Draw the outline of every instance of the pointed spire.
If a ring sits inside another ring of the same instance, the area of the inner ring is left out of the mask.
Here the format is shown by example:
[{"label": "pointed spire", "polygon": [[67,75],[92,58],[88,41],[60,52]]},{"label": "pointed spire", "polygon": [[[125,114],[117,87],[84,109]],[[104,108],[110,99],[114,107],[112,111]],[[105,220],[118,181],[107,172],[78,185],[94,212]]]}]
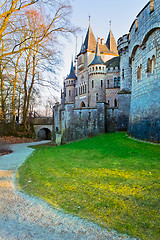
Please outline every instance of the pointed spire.
[{"label": "pointed spire", "polygon": [[110,28],[110,30],[107,38],[106,45],[111,53],[112,52],[119,54],[118,53],[116,42],[112,32]]},{"label": "pointed spire", "polygon": [[96,45],[96,52],[95,56],[100,56],[100,52],[99,43],[100,39],[99,37]]},{"label": "pointed spire", "polygon": [[97,64],[100,65],[98,64],[104,65],[105,65],[105,64],[100,55],[99,42],[99,37],[96,45],[96,51],[94,59],[89,65],[89,66]]},{"label": "pointed spire", "polygon": [[83,53],[84,53],[88,50],[93,51],[95,51],[96,41],[96,40],[94,36],[93,32],[91,28],[90,22],[89,20],[89,25],[86,36],[84,42],[81,47],[80,54]]},{"label": "pointed spire", "polygon": [[75,74],[73,63],[73,56],[72,59],[71,66],[70,73],[67,77],[66,79],[75,79],[76,81],[77,78]]}]

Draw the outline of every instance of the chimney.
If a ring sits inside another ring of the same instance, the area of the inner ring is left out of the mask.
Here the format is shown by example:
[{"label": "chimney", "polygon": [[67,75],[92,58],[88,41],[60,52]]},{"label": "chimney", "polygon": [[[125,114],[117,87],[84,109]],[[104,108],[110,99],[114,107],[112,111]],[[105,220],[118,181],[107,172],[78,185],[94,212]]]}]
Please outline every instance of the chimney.
[{"label": "chimney", "polygon": [[104,38],[101,39],[101,43],[103,46],[104,42],[103,44]]}]

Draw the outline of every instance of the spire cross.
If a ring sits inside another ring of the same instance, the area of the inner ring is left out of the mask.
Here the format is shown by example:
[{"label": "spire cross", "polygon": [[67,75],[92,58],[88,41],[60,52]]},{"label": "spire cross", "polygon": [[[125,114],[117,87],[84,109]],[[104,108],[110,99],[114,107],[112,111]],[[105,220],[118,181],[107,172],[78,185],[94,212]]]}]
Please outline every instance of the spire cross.
[{"label": "spire cross", "polygon": [[112,23],[110,19],[109,23],[110,29],[111,31],[111,23]]}]

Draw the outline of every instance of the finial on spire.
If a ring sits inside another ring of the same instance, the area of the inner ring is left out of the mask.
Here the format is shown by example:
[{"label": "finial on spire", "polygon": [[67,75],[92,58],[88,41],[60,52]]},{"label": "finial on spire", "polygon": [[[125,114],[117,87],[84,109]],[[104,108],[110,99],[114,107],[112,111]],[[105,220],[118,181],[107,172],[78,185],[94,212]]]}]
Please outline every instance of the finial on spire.
[{"label": "finial on spire", "polygon": [[109,23],[110,29],[111,31],[111,25],[112,21],[110,19]]},{"label": "finial on spire", "polygon": [[89,25],[90,23],[90,18],[91,20],[90,12],[89,14]]}]

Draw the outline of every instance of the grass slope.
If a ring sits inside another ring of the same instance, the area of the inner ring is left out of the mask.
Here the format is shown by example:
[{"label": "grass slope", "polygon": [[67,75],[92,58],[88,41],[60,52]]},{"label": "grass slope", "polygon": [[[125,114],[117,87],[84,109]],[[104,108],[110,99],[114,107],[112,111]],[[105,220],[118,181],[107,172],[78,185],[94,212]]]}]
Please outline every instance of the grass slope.
[{"label": "grass slope", "polygon": [[103,135],[73,143],[57,147],[45,146],[37,146],[35,151],[19,169],[19,183],[22,188],[30,194],[33,194],[44,199],[58,209],[62,209],[66,212],[75,214],[79,216],[93,221],[104,227],[110,227],[122,233],[126,233],[132,236],[147,240],[148,239],[159,239],[159,234],[158,229],[160,220],[159,207],[160,151],[160,146],[136,141],[127,137],[125,133],[113,133]]}]

